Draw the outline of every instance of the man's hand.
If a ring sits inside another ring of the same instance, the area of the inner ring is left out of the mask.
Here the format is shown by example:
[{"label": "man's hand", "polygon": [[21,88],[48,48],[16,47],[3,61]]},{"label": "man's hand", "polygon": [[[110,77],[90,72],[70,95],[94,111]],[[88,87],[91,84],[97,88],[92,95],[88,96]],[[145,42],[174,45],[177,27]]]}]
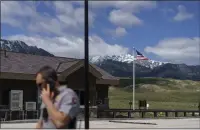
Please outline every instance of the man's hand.
[{"label": "man's hand", "polygon": [[54,95],[53,91],[51,94],[50,89],[50,87],[48,83],[47,85],[47,89],[43,88],[42,92],[41,93],[42,102],[43,100],[44,104],[47,104],[47,102],[51,101]]},{"label": "man's hand", "polygon": [[54,94],[53,92],[51,95],[50,91],[50,87],[51,86],[47,85],[47,89],[44,89],[44,87],[41,93],[41,97],[43,101],[46,106],[48,113],[51,118],[52,122],[55,124],[56,128],[62,128],[66,125],[67,125],[70,120],[70,117],[65,114],[62,112],[61,112],[58,110],[57,109],[54,105],[52,101]]},{"label": "man's hand", "polygon": [[43,124],[41,120],[39,120],[36,125],[36,129],[42,129],[42,126]]}]

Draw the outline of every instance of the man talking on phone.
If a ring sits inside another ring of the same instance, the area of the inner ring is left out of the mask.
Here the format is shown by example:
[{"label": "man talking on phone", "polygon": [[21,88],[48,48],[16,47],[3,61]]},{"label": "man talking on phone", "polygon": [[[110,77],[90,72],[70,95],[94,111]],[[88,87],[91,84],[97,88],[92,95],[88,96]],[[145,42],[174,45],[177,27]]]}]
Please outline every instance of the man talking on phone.
[{"label": "man talking on phone", "polygon": [[59,83],[56,71],[52,68],[48,66],[44,66],[37,72],[36,77],[36,84],[40,91],[40,97],[42,100],[40,116],[39,120],[36,125],[37,130],[38,129],[49,129],[47,128],[56,129],[75,129],[76,125],[76,117],[78,114],[80,109],[80,105],[78,97],[74,91],[66,86],[67,85],[61,86]]}]

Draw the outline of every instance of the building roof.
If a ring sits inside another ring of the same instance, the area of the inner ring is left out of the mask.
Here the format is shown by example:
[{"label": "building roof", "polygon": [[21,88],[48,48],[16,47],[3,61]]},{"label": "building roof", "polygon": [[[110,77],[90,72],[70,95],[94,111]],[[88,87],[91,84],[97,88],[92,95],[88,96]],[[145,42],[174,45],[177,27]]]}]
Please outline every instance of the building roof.
[{"label": "building roof", "polygon": [[[78,61],[77,59],[69,58],[57,57],[41,56],[28,54],[18,53],[14,52],[6,51],[6,55],[5,57],[4,51],[1,50],[1,72],[19,73],[30,74],[35,74],[42,66],[47,65],[48,65],[56,69],[60,62],[65,62],[70,64],[66,67],[68,67],[77,61]],[[61,69],[57,72],[62,71],[62,67]]]},{"label": "building roof", "polygon": [[102,74],[102,79],[106,79],[115,80],[119,80],[119,78],[117,77],[115,77],[110,74],[99,67],[95,65],[91,64],[92,66],[93,67]]},{"label": "building roof", "polygon": [[[43,56],[28,54],[13,52],[9,51],[5,51],[1,50],[1,63],[0,70],[1,72],[12,73],[31,74],[35,74],[40,68],[46,65],[48,65],[52,67],[57,70],[58,73],[61,73],[79,62],[84,59],[78,59],[61,57],[57,57]],[[95,65],[91,64],[89,65],[92,67],[100,73],[101,73],[102,77],[102,79],[114,80],[118,80],[119,79],[111,75],[105,71]]]}]

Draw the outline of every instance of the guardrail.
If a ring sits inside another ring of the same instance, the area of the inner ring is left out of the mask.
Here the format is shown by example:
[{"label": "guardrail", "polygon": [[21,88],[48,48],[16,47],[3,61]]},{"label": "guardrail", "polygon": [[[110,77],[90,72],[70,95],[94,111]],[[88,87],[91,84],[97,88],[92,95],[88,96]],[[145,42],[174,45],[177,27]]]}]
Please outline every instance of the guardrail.
[{"label": "guardrail", "polygon": [[200,110],[171,110],[155,109],[138,109],[134,110],[128,109],[107,109],[105,110],[97,110],[97,118],[100,118],[100,114],[103,113],[112,113],[112,118],[116,118],[116,113],[127,113],[127,117],[129,118],[133,118],[131,116],[132,113],[139,113],[139,114],[141,118],[145,118],[145,115],[148,113],[153,113],[153,117],[155,118],[159,116],[158,115],[159,113],[165,113],[164,115],[166,116],[164,117],[169,117],[169,113],[174,113],[175,117],[179,117],[179,113],[183,113],[184,114],[184,118],[185,116],[186,118],[188,113],[192,113],[192,116],[195,117],[196,115],[196,113],[198,113],[197,117],[198,115],[200,118]]}]

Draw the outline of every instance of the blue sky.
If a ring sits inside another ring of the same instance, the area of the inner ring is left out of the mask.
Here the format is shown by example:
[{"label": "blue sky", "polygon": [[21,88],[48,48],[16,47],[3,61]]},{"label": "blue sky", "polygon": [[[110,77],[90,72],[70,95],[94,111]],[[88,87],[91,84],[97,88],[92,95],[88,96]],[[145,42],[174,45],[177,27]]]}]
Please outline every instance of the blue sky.
[{"label": "blue sky", "polygon": [[[190,64],[195,64],[199,63],[198,59],[200,50],[198,49],[200,39],[199,36],[200,27],[199,23],[200,17],[200,2],[194,1],[177,2],[167,1],[163,2],[151,1],[112,1],[108,2],[104,1],[94,1],[89,3],[90,35],[90,55],[94,56],[99,55],[123,55],[131,52],[133,46],[138,50],[151,59],[155,60],[164,61],[178,62]],[[77,57],[84,57],[84,42],[83,38],[84,26],[84,7],[82,2],[15,2],[11,2],[5,1],[1,3],[1,33],[3,38],[14,40],[21,40],[25,42],[29,45],[35,45],[44,49],[58,56]]]}]

